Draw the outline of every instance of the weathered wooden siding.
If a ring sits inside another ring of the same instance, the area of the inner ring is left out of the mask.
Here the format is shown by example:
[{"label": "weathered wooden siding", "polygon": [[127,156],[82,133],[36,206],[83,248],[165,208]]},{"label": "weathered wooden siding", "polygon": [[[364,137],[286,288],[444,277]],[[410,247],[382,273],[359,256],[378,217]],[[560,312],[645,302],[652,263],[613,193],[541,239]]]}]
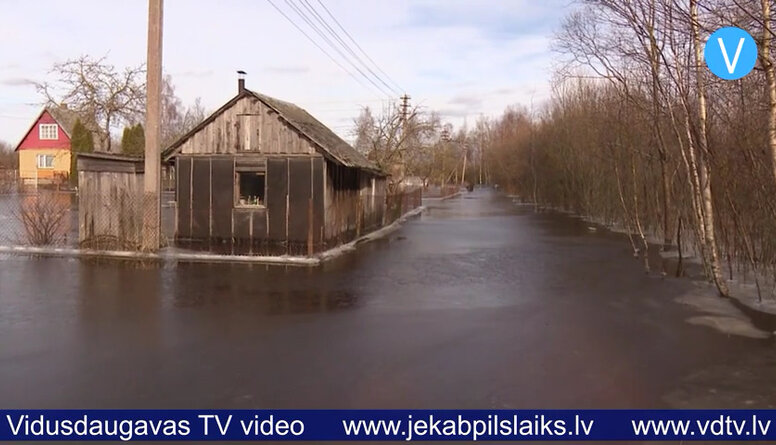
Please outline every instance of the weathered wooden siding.
[{"label": "weathered wooden siding", "polygon": [[79,171],[79,241],[83,247],[102,249],[138,249],[142,241],[142,204],[143,174],[131,172]]},{"label": "weathered wooden siding", "polygon": [[[178,179],[178,217],[176,239],[182,246],[226,253],[255,254],[304,254],[321,250],[323,229],[323,158],[319,156],[254,155],[237,156],[221,155],[203,155],[181,156],[177,157]],[[261,172],[265,174],[265,205],[258,207],[235,206],[235,176],[238,171]]]},{"label": "weathered wooden siding", "polygon": [[313,155],[317,153],[312,143],[279,117],[277,113],[254,97],[247,96],[240,99],[231,107],[226,109],[211,122],[195,133],[179,147],[181,155],[258,153],[265,154],[304,154]]},{"label": "weathered wooden siding", "polygon": [[339,166],[331,162],[326,162],[324,176],[324,239],[329,246],[349,241],[359,236],[382,226],[385,209],[385,178],[374,176],[362,170],[348,168]]},{"label": "weathered wooden siding", "polygon": [[[276,253],[307,254],[344,242],[382,226],[385,209],[385,179],[361,169],[344,167],[329,158],[325,159],[312,142],[284,120],[272,109],[252,95],[236,99],[178,146],[178,197],[179,203],[176,239],[183,245],[224,252],[258,254]],[[265,173],[265,201],[263,207],[251,208],[235,205],[235,175],[237,171],[260,171]]]}]

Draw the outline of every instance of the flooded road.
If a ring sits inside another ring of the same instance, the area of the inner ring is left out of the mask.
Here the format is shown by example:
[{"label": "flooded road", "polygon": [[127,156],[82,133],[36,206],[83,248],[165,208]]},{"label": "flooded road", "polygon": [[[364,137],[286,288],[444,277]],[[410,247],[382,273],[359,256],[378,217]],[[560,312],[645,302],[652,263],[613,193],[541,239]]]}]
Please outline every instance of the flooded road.
[{"label": "flooded road", "polygon": [[192,264],[161,267],[118,262],[96,263],[70,259],[9,257],[0,258],[0,405],[5,408],[547,408],[776,407],[776,358],[773,341],[723,334],[709,327],[686,322],[700,312],[675,300],[700,290],[693,282],[645,275],[623,238],[566,216],[535,212],[491,191],[483,190],[449,200],[429,202],[427,211],[384,240],[361,246],[357,251],[317,269],[220,264]]}]

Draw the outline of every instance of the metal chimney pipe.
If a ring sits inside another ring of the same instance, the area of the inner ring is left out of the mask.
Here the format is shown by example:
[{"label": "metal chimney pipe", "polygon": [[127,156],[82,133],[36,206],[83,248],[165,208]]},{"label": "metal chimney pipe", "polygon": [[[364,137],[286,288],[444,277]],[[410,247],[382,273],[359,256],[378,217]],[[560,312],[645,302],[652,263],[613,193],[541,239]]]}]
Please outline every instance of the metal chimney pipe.
[{"label": "metal chimney pipe", "polygon": [[245,77],[247,73],[246,72],[242,70],[238,70],[237,72],[238,76],[238,94],[243,92],[244,90],[245,92]]}]

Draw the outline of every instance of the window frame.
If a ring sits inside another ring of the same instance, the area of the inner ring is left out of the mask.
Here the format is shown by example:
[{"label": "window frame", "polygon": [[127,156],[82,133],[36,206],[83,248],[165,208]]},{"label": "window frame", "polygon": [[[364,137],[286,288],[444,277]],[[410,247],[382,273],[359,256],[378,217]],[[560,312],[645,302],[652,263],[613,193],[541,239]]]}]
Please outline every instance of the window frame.
[{"label": "window frame", "polygon": [[[38,169],[44,169],[48,170],[53,168],[54,170],[55,156],[51,154],[36,154],[36,165]],[[50,162],[47,167],[45,160],[50,158]],[[45,162],[41,162],[42,159]]]},{"label": "window frame", "polygon": [[[38,125],[39,133],[39,140],[59,140],[59,125],[55,123],[48,123],[44,124],[42,123]],[[53,137],[47,137],[50,135],[45,131],[50,131],[53,127]]]},{"label": "window frame", "polygon": [[[234,180],[234,208],[245,209],[262,209],[266,208],[267,194],[266,196],[267,186],[267,182],[266,184],[267,176],[266,171],[243,170],[235,171]],[[263,199],[260,204],[246,204],[239,202],[241,201],[240,194],[241,196],[240,183],[240,175],[246,175],[261,176],[264,178],[263,183]]]}]

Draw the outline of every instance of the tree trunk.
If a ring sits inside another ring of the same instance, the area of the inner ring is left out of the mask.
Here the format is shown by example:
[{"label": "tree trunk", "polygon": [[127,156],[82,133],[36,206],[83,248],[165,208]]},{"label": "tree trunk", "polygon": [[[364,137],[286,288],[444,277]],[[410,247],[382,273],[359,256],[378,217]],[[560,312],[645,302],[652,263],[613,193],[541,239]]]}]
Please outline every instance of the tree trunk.
[{"label": "tree trunk", "polygon": [[728,296],[729,292],[722,271],[716,242],[713,201],[707,132],[707,109],[703,71],[703,65],[697,8],[697,0],[690,0],[690,15],[694,52],[694,59],[696,70],[696,83],[698,98],[699,138],[699,156],[700,178],[705,234],[708,250],[712,279],[720,293],[724,296]]},{"label": "tree trunk", "polygon": [[640,216],[638,196],[637,175],[633,152],[631,150],[630,157],[631,172],[633,189],[632,191],[632,195],[634,210],[634,220],[643,248],[643,253],[642,251],[645,271],[648,274],[651,270],[649,262],[649,245],[642,226]]},{"label": "tree trunk", "polygon": [[106,119],[105,134],[100,137],[103,139],[103,145],[102,143],[103,148],[107,153],[111,153],[111,144],[112,142],[110,134],[111,118],[109,114]]},{"label": "tree trunk", "polygon": [[672,242],[670,224],[670,181],[668,173],[668,158],[666,145],[660,121],[660,102],[662,98],[660,87],[660,60],[659,49],[655,34],[655,6],[653,0],[650,4],[650,10],[649,25],[647,29],[649,41],[649,53],[651,73],[652,117],[652,124],[657,144],[658,157],[660,164],[662,203],[662,209],[663,250],[669,249]]},{"label": "tree trunk", "polygon": [[629,212],[626,203],[624,196],[623,188],[617,163],[617,160],[613,158],[613,164],[618,191],[619,200],[622,207],[624,218],[625,230],[632,248],[634,258],[637,258],[639,254],[639,250],[634,241]]},{"label": "tree trunk", "polygon": [[761,0],[762,8],[763,32],[762,43],[760,47],[761,52],[760,55],[762,64],[764,68],[768,93],[768,105],[769,109],[768,122],[768,143],[771,157],[774,180],[776,181],[776,74],[771,54],[771,45],[772,39],[770,3],[773,0]]}]

